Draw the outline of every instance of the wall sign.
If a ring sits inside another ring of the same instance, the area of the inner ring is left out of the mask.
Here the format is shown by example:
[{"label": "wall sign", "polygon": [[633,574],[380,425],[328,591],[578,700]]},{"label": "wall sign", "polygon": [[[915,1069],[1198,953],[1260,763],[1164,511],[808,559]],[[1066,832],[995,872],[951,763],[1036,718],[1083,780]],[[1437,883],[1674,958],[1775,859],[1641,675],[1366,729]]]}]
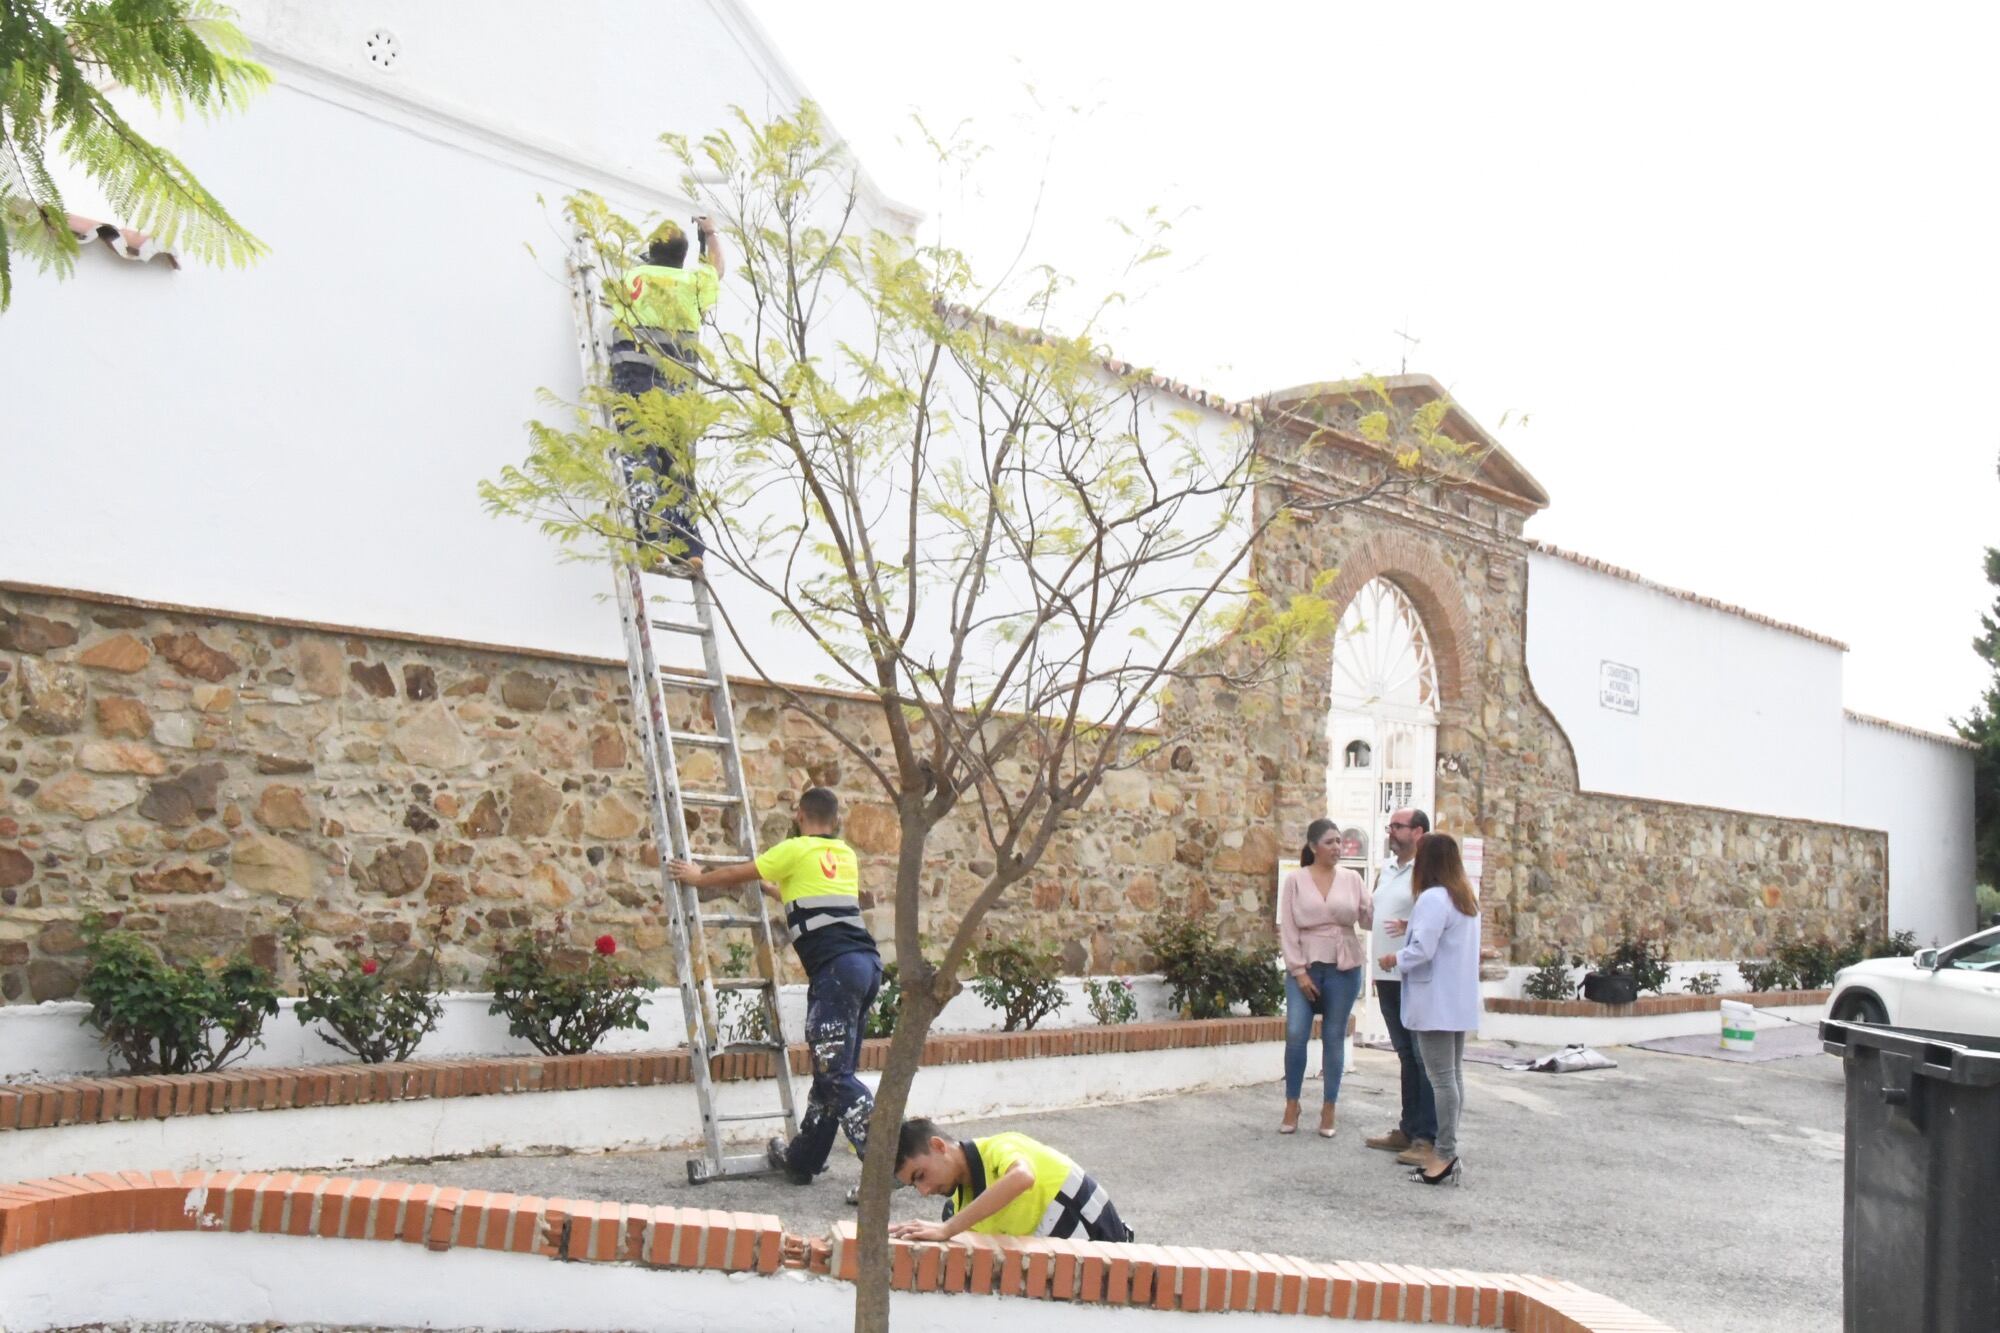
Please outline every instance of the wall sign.
[{"label": "wall sign", "polygon": [[1600,705],[1605,708],[1636,715],[1640,710],[1640,673],[1637,668],[1609,661],[1600,661]]},{"label": "wall sign", "polygon": [[1467,837],[1461,840],[1461,859],[1468,879],[1476,893],[1480,888],[1483,870],[1483,838],[1475,837]]}]

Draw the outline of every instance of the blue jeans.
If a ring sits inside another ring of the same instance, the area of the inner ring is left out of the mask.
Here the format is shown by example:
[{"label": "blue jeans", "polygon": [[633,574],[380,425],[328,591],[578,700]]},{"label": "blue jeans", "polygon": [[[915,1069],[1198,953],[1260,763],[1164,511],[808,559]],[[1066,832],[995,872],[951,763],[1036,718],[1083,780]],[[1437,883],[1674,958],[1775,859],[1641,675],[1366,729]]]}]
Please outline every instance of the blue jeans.
[{"label": "blue jeans", "polygon": [[790,1143],[785,1158],[791,1175],[808,1179],[824,1169],[837,1131],[844,1131],[858,1155],[865,1155],[869,1119],[874,1105],[871,1091],[855,1076],[865,1028],[864,1018],[883,979],[881,958],[873,951],[856,951],[834,957],[810,976],[805,1031],[814,1072],[807,1107],[798,1136]]},{"label": "blue jeans", "polygon": [[1344,1045],[1350,1013],[1359,995],[1362,979],[1362,967],[1341,970],[1328,963],[1311,963],[1306,971],[1319,993],[1317,1001],[1309,1001],[1293,975],[1287,971],[1285,1074],[1286,1100],[1297,1100],[1301,1093],[1313,1020],[1316,1015],[1321,1019],[1324,1101],[1329,1104],[1336,1103],[1344,1069]]},{"label": "blue jeans", "polygon": [[1399,1128],[1405,1137],[1411,1140],[1423,1139],[1435,1142],[1439,1129],[1433,1088],[1415,1048],[1412,1034],[1403,1025],[1400,1014],[1401,981],[1389,980],[1376,982],[1378,1004],[1387,1028],[1391,1044],[1398,1057],[1401,1071],[1401,1108]]}]

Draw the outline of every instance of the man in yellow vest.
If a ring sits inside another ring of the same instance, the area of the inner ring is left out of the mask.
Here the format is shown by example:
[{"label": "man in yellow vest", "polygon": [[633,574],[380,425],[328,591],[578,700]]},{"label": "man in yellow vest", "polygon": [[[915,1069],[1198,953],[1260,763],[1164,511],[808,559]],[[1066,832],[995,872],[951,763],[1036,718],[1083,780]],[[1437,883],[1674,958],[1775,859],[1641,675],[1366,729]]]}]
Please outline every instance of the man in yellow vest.
[{"label": "man in yellow vest", "polygon": [[940,1223],[907,1221],[891,1224],[890,1235],[913,1240],[942,1241],[964,1232],[1126,1242],[1134,1239],[1105,1190],[1072,1159],[1024,1134],[1011,1131],[971,1140],[948,1141],[930,1119],[917,1117],[905,1121],[898,1136],[895,1172],[898,1181],[928,1196],[951,1195]]},{"label": "man in yellow vest", "polygon": [[[612,390],[637,397],[650,392],[680,393],[690,386],[699,358],[696,344],[704,314],[716,304],[726,261],[711,219],[696,219],[702,248],[699,263],[687,268],[688,238],[676,222],[663,222],[649,237],[644,261],[622,275],[612,308],[617,334],[610,353]],[[661,561],[699,574],[704,553],[691,513],[693,441],[683,451],[652,444],[620,455],[634,509],[638,536],[652,550],[649,567],[658,568]]]},{"label": "man in yellow vest", "polygon": [[766,1146],[771,1166],[796,1184],[807,1184],[825,1168],[837,1131],[844,1132],[857,1154],[865,1154],[869,1119],[874,1107],[872,1092],[856,1076],[867,1013],[883,978],[882,959],[861,915],[856,854],[837,834],[840,808],[834,791],[816,786],[801,794],[794,815],[800,834],[775,845],[753,860],[705,869],[692,862],[672,861],[668,866],[677,881],[702,889],[764,881],[764,891],[782,903],[800,962],[809,977],[805,1034],[814,1072],[807,1108],[795,1141],[773,1137]]}]

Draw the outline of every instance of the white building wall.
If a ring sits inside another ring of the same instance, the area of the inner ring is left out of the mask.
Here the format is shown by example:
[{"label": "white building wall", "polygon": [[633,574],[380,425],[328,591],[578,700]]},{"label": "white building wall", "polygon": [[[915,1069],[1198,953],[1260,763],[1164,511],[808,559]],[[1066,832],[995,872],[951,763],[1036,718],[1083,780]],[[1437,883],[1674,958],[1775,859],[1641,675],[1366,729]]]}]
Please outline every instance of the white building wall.
[{"label": "white building wall", "polygon": [[[512,0],[477,10],[393,0],[359,10],[282,0],[247,5],[243,21],[278,83],[239,116],[156,128],[272,252],[247,271],[127,265],[90,246],[70,282],[22,271],[0,338],[6,408],[0,419],[0,579],[228,611],[554,652],[623,658],[605,569],[566,561],[533,525],[484,513],[476,487],[525,455],[529,419],[562,420],[542,392],[574,398],[581,380],[563,263],[562,197],[579,186],[599,191],[629,216],[690,216],[659,132],[703,133],[732,124],[732,103],[755,119],[789,108],[800,93],[738,6],[725,0],[609,4],[557,11]],[[772,624],[771,609],[722,571],[716,592],[771,674],[800,683],[838,676],[815,648]],[[1170,414],[1199,418],[1198,432],[1236,428],[1237,422],[1159,394],[1143,411],[1143,439],[1164,439]],[[860,226],[903,231],[913,218],[864,183]],[[716,317],[747,332],[747,297],[731,272]],[[379,28],[395,34],[397,59],[386,71],[369,63],[365,40]],[[917,657],[937,651],[944,617],[925,616]],[[831,315],[828,346],[859,310],[852,302]],[[1159,574],[1162,588],[1185,584],[1184,569]]]},{"label": "white building wall", "polygon": [[1889,830],[1889,928],[1914,932],[1920,945],[1948,943],[1974,931],[1976,920],[1973,826],[1973,752],[1950,743],[1905,733],[1850,715],[1843,722],[1844,823]]},{"label": "white building wall", "polygon": [[[1526,654],[1532,686],[1570,738],[1584,790],[1829,822],[1842,822],[1842,652],[1836,648],[1548,555],[1530,554]],[[1601,701],[1605,663],[1638,671],[1637,712],[1621,711]]]}]

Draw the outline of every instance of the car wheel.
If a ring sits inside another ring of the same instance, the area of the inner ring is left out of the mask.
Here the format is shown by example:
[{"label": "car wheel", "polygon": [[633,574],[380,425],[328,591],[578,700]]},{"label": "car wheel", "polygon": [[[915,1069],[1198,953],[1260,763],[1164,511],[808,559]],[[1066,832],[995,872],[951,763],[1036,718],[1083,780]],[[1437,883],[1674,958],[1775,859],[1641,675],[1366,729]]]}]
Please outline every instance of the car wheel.
[{"label": "car wheel", "polygon": [[1858,994],[1844,997],[1839,1010],[1834,1016],[1838,1020],[1877,1024],[1886,1024],[1888,1020],[1886,1010],[1878,998],[1866,994]]}]

